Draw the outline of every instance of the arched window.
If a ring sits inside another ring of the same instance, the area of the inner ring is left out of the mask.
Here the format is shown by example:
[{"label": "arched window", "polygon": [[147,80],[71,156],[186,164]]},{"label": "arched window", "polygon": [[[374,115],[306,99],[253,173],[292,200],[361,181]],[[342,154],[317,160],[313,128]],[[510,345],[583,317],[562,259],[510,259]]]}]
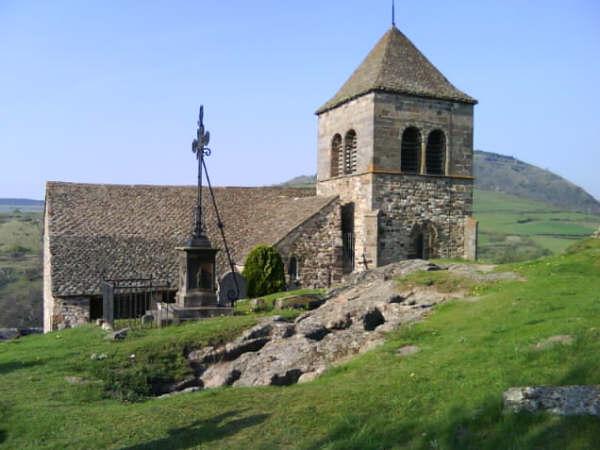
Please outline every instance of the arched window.
[{"label": "arched window", "polygon": [[421,135],[418,129],[414,127],[409,127],[403,132],[401,146],[401,170],[403,173],[416,174],[420,173],[421,161]]},{"label": "arched window", "polygon": [[357,168],[357,136],[355,130],[351,130],[346,133],[344,145],[344,174],[350,174],[356,172]]},{"label": "arched window", "polygon": [[429,135],[426,150],[426,173],[436,175],[445,175],[445,163],[446,141],[443,131],[439,130],[434,130]]},{"label": "arched window", "polygon": [[299,278],[299,268],[298,259],[294,256],[292,256],[289,261],[288,268],[288,274],[290,282],[294,282],[298,280]]},{"label": "arched window", "polygon": [[336,177],[343,173],[343,155],[342,138],[340,134],[336,134],[333,138],[331,144],[331,177]]}]

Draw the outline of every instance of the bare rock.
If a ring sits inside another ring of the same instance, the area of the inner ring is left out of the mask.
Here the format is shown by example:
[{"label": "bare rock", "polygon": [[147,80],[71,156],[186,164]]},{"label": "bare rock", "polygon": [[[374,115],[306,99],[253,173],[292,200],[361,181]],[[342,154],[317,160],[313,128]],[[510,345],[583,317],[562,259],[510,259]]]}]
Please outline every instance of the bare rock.
[{"label": "bare rock", "polygon": [[304,294],[302,295],[292,295],[278,299],[275,303],[275,308],[280,309],[292,308],[293,309],[313,309],[319,306],[324,302],[320,295],[314,294]]},{"label": "bare rock", "polygon": [[203,386],[201,380],[200,380],[194,376],[190,376],[181,381],[178,382],[171,385],[167,388],[167,391],[170,392],[182,391],[192,387],[202,388]]},{"label": "bare rock", "polygon": [[88,381],[81,377],[77,376],[65,376],[64,378],[67,383],[69,384],[76,385],[81,385],[86,384],[89,382]]},{"label": "bare rock", "polygon": [[195,392],[200,390],[203,388],[194,386],[182,390],[168,393],[155,397],[158,399],[164,399],[172,397],[178,395]]},{"label": "bare rock", "polygon": [[118,330],[108,334],[106,337],[107,340],[122,340],[126,338],[130,329],[131,328],[124,328],[119,330]]},{"label": "bare rock", "polygon": [[3,340],[7,340],[14,339],[20,337],[19,329],[15,328],[3,328],[1,329],[0,330],[0,341]]},{"label": "bare rock", "polygon": [[299,384],[306,383],[313,381],[317,378],[324,372],[326,368],[324,367],[320,367],[310,372],[308,372],[303,374],[299,377],[298,382]]},{"label": "bare rock", "polygon": [[[190,353],[189,359],[204,387],[284,385],[313,380],[333,364],[337,364],[380,345],[385,340],[385,333],[405,324],[420,320],[438,303],[460,296],[464,293],[442,293],[437,291],[435,285],[427,288],[416,287],[407,292],[399,292],[395,278],[419,270],[442,270],[447,267],[436,266],[420,259],[396,263],[368,271],[350,274],[344,284],[332,290],[323,298],[327,300],[316,309],[301,314],[292,324],[277,316],[265,319],[228,344],[200,349]],[[472,265],[456,264],[450,270],[458,271],[472,277],[482,277],[494,272],[481,271]],[[406,346],[398,351],[398,356],[407,356],[419,350],[414,346]]]},{"label": "bare rock", "polygon": [[573,336],[569,335],[555,335],[557,336],[552,336],[537,343],[532,347],[536,350],[543,350],[547,349],[556,345],[571,345],[574,340]]},{"label": "bare rock", "polygon": [[420,350],[421,349],[417,346],[413,345],[407,345],[400,348],[396,351],[396,355],[401,357],[405,357],[419,352]]},{"label": "bare rock", "polygon": [[600,386],[596,385],[575,385],[573,386],[548,386],[526,387],[513,387],[504,392],[503,397],[503,401],[505,409],[510,412],[520,412],[525,411],[534,413],[539,412],[546,412],[563,416],[586,415],[600,416]]}]

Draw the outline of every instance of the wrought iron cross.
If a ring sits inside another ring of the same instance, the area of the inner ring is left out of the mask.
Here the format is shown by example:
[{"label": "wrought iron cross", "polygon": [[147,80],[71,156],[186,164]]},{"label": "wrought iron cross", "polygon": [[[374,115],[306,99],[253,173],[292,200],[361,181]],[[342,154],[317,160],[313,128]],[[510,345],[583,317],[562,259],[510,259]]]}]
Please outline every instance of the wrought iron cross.
[{"label": "wrought iron cross", "polygon": [[369,269],[368,264],[372,263],[373,262],[372,260],[368,260],[365,253],[363,251],[362,255],[362,259],[361,263],[364,267],[366,271],[367,270]]},{"label": "wrought iron cross", "polygon": [[199,114],[197,136],[192,143],[192,150],[196,155],[198,162],[198,175],[197,198],[197,202],[195,220],[195,225],[193,233],[193,239],[204,238],[205,229],[202,211],[202,174],[204,163],[203,161],[205,156],[210,156],[211,151],[207,146],[210,140],[210,133],[205,130],[203,120],[204,114],[203,105],[200,105]]}]

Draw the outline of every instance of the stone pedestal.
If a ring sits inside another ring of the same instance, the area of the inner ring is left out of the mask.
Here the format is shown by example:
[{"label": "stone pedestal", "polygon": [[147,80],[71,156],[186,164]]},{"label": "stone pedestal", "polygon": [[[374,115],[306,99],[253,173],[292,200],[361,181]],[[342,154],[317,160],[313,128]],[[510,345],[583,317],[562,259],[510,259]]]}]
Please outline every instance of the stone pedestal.
[{"label": "stone pedestal", "polygon": [[176,249],[179,251],[179,289],[176,298],[176,306],[183,308],[206,307],[210,306],[214,307],[218,304],[216,292],[215,273],[215,256],[218,250],[211,247],[207,239],[205,245],[187,245]]}]

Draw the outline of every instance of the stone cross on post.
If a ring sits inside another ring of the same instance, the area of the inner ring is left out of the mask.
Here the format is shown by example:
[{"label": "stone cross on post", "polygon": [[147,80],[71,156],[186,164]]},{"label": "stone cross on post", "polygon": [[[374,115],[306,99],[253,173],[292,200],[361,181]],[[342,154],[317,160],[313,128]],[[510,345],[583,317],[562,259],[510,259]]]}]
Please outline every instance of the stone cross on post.
[{"label": "stone cross on post", "polygon": [[196,155],[198,163],[197,203],[196,208],[195,223],[192,238],[192,242],[200,243],[207,239],[205,235],[205,229],[202,211],[202,175],[205,156],[210,156],[211,151],[207,146],[210,140],[210,133],[205,130],[203,119],[204,116],[203,105],[200,105],[199,114],[197,136],[192,143],[192,150]]}]

